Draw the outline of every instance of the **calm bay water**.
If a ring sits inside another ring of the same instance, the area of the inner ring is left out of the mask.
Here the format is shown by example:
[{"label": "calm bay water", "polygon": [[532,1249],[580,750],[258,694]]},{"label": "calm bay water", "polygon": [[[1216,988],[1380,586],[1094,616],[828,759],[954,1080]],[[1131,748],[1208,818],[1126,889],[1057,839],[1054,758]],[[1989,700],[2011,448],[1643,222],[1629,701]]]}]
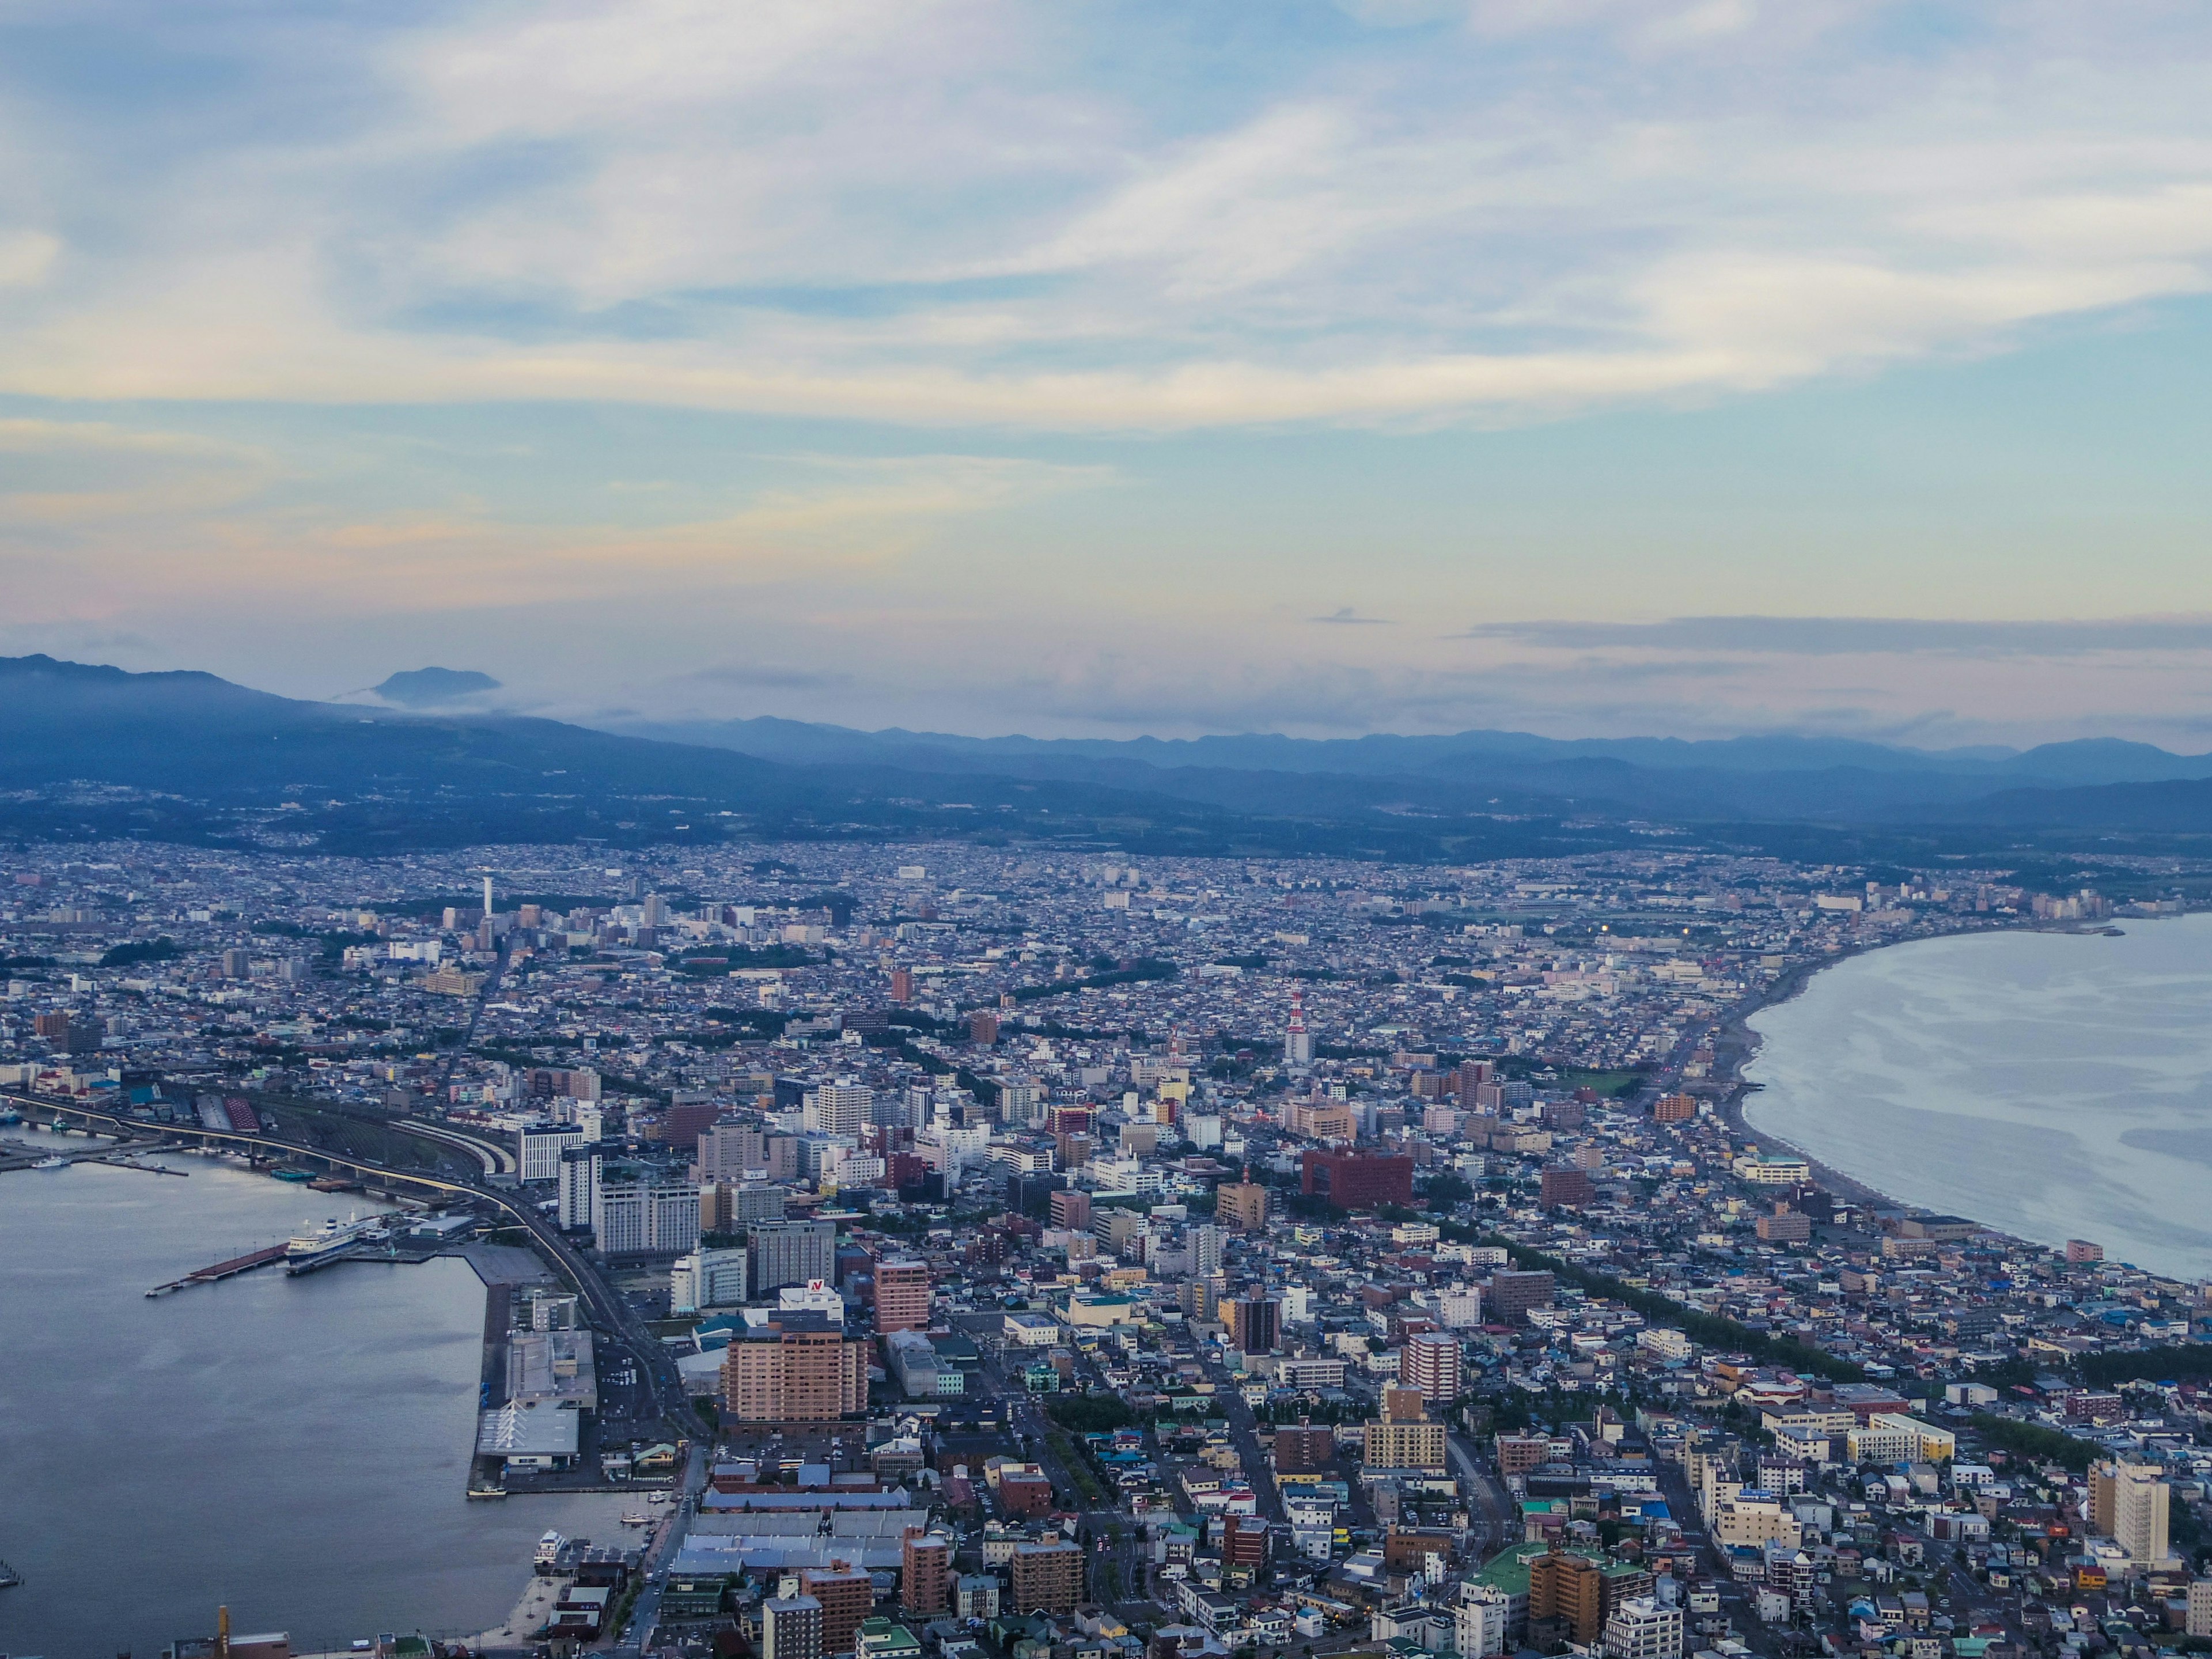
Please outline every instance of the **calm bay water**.
[{"label": "calm bay water", "polygon": [[1745,1074],[1765,1087],[1747,1098],[1747,1121],[1902,1202],[1965,1215],[2045,1245],[2079,1237],[2103,1243],[2108,1257],[2183,1276],[2212,1276],[2212,915],[2122,924],[2123,938],[2014,932],[1918,942],[1869,952],[1815,975],[1800,996],[1751,1018],[1764,1042]]},{"label": "calm bay water", "polygon": [[198,1158],[175,1158],[189,1180],[92,1166],[0,1175],[0,1553],[27,1581],[0,1594],[0,1653],[100,1659],[125,1649],[149,1659],[175,1636],[211,1633],[217,1604],[228,1603],[236,1630],[289,1630],[295,1651],[330,1650],[381,1630],[467,1635],[500,1624],[526,1583],[531,1548],[546,1527],[613,1540],[620,1500],[603,1496],[470,1504],[463,1496],[473,1437],[484,1297],[473,1270],[454,1259],[409,1267],[347,1263],[297,1279],[275,1267],[149,1301],[149,1287],[289,1235],[305,1220],[365,1207]]}]

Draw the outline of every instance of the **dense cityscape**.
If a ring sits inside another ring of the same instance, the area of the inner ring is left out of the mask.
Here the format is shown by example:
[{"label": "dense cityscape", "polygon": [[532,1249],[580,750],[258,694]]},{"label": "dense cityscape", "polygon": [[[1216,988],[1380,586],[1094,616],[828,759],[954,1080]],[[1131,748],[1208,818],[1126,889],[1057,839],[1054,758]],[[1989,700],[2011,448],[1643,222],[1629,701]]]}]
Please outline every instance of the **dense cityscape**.
[{"label": "dense cityscape", "polygon": [[[378,1208],[158,1291],[280,1264],[290,1273],[463,1254],[491,1297],[471,1498],[527,1504],[536,1492],[635,1492],[635,1539],[545,1539],[502,1632],[371,1638],[378,1649],[1024,1659],[1306,1655],[1874,1656],[1968,1659],[2212,1646],[2201,1418],[2208,1288],[2109,1261],[2093,1239],[2045,1247],[1893,1202],[1752,1133],[1741,1118],[1746,1016],[1849,951],[1976,928],[2093,927],[2180,909],[2151,868],[2128,871],[2127,899],[2031,892],[1993,872],[1893,872],[1666,850],[1449,868],[815,842],[624,854],[507,847],[368,861],[122,843],[16,851],[4,858],[2,1170],[195,1151]],[[283,1659],[290,1640],[222,1630],[203,1650]]]}]

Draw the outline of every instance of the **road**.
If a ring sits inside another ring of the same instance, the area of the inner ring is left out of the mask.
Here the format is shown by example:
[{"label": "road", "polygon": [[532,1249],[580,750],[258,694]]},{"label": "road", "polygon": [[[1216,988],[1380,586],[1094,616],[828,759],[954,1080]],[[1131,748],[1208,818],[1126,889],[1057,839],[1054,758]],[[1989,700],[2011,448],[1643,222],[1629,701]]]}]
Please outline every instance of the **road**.
[{"label": "road", "polygon": [[710,1448],[695,1439],[671,1514],[657,1530],[641,1565],[646,1580],[626,1630],[612,1650],[618,1656],[635,1656],[649,1649],[658,1626],[667,1568],[681,1547],[696,1510],[698,1495],[705,1491],[708,1479]]},{"label": "road", "polygon": [[1518,1540],[1517,1512],[1511,1498],[1498,1480],[1485,1469],[1461,1435],[1448,1431],[1446,1437],[1448,1454],[1471,1496],[1470,1518],[1474,1536],[1475,1559],[1480,1562]]}]

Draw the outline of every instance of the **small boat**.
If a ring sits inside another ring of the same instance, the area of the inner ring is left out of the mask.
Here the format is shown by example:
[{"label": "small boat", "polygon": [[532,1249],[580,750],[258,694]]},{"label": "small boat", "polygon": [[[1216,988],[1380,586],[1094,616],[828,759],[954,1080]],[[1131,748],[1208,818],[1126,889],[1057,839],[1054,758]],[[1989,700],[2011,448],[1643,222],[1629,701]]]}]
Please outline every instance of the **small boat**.
[{"label": "small boat", "polygon": [[72,1161],[65,1157],[52,1156],[33,1163],[30,1167],[35,1170],[51,1170],[68,1168]]},{"label": "small boat", "polygon": [[10,1588],[21,1584],[21,1576],[4,1561],[0,1561],[0,1589]]},{"label": "small boat", "polygon": [[642,1527],[650,1524],[649,1517],[641,1514],[625,1514],[620,1517],[622,1524],[626,1526]]}]

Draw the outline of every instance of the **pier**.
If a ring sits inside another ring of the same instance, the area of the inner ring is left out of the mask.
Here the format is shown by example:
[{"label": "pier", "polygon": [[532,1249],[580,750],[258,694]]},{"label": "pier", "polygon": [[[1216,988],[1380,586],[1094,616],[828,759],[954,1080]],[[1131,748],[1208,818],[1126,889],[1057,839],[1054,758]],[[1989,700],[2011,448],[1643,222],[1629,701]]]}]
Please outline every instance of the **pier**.
[{"label": "pier", "polygon": [[154,1287],[145,1293],[149,1297],[155,1297],[197,1284],[215,1283],[283,1259],[287,1254],[288,1245],[279,1243],[198,1270],[179,1279]]}]

